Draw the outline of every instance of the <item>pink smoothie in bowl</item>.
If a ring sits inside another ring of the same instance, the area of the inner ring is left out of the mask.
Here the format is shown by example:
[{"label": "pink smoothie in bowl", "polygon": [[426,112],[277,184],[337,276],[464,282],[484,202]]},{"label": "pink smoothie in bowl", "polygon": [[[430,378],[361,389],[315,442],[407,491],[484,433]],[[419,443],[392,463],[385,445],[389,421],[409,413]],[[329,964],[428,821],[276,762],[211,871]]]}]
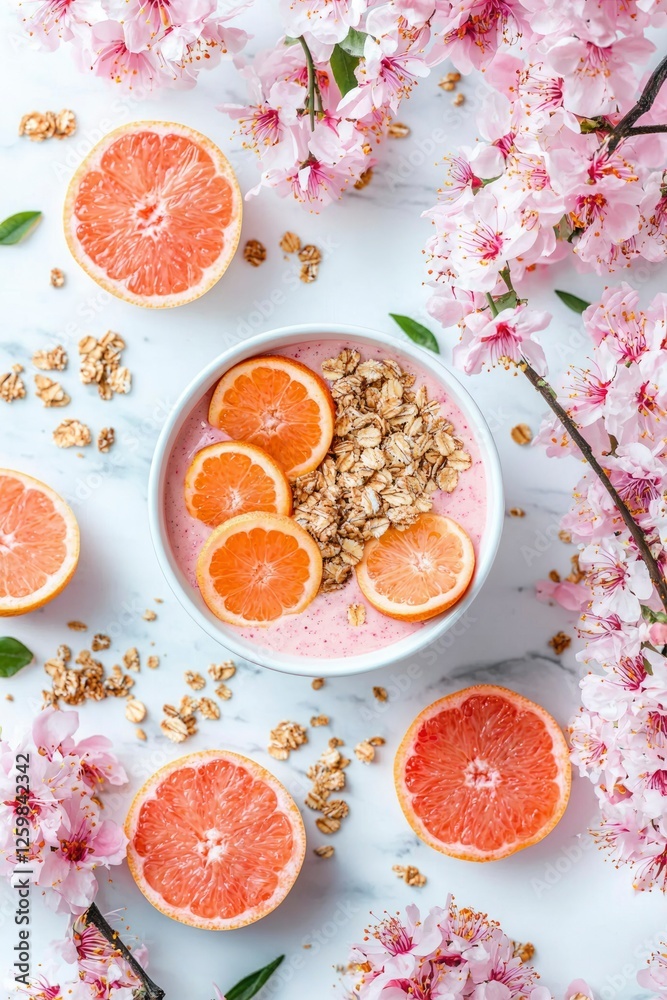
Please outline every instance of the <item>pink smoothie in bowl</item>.
[{"label": "pink smoothie in bowl", "polygon": [[[162,568],[180,600],[197,621],[229,649],[255,662],[291,672],[317,676],[350,673],[381,666],[416,651],[450,627],[458,619],[481,586],[494,557],[500,535],[504,508],[498,458],[488,429],[471,398],[435,356],[396,339],[355,328],[329,326],[320,333],[315,327],[278,331],[245,342],[214,363],[190,386],[175,408],[157,446],[151,473],[150,496],[151,529]],[[323,361],[337,356],[343,349],[356,349],[364,360],[393,360],[417,378],[413,390],[424,384],[430,399],[439,401],[442,415],[453,425],[453,434],[472,458],[471,468],[460,474],[457,487],[451,494],[438,490],[433,495],[433,512],[451,517],[463,527],[472,540],[476,555],[476,572],[467,594],[453,608],[426,622],[413,623],[392,619],[373,608],[360,591],[354,573],[342,588],[318,595],[302,614],[285,615],[268,626],[239,628],[219,621],[205,605],[195,582],[197,558],[212,529],[189,515],[184,502],[184,479],[192,458],[199,449],[228,437],[207,422],[209,401],[219,377],[233,365],[249,357],[276,354],[298,360],[319,375]],[[362,626],[349,624],[348,606],[359,603],[365,606],[366,620]]]}]

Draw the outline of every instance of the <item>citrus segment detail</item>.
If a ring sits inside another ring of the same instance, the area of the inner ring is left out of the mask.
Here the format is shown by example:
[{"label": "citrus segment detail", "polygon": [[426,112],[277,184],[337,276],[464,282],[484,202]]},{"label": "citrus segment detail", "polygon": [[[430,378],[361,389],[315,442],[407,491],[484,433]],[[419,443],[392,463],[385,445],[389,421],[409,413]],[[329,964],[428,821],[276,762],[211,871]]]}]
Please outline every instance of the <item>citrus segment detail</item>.
[{"label": "citrus segment detail", "polygon": [[167,122],[139,122],[118,127],[98,143],[79,167],[69,185],[64,212],[65,235],[74,258],[105,290],[136,304],[155,307],[177,306],[203,295],[222,275],[233,257],[239,240],[242,208],[241,196],[232,168],[220,150],[204,135],[186,126]]},{"label": "citrus segment detail", "polygon": [[250,359],[233,366],[218,382],[209,406],[209,422],[233,438],[257,445],[270,454],[292,479],[314,470],[326,456],[334,433],[335,407],[328,388],[323,379],[301,363],[287,358],[276,356]]},{"label": "citrus segment detail", "polygon": [[395,781],[400,804],[413,830],[429,845],[446,854],[466,860],[485,861],[503,858],[540,841],[555,827],[565,811],[570,791],[571,775],[567,743],[557,722],[540,706],[507,689],[490,685],[478,685],[440,699],[423,711],[410,726],[396,754]]},{"label": "citrus segment detail", "polygon": [[208,607],[221,621],[240,626],[265,626],[284,615],[302,612],[318,594],[322,575],[322,558],[315,540],[292,519],[282,515],[258,512],[245,514],[229,519],[214,530],[202,549],[197,562],[197,580],[203,598]]},{"label": "citrus segment detail", "polygon": [[211,527],[215,527],[231,517],[251,511],[260,511],[289,515],[292,510],[292,495],[290,485],[282,469],[269,455],[258,447],[240,442],[220,442],[201,449],[193,458],[185,477],[185,501],[189,513]]},{"label": "citrus segment detail", "polygon": [[369,602],[382,613],[398,619],[417,622],[431,618],[455,604],[467,590],[474,572],[475,556],[473,545],[468,535],[458,523],[445,516],[425,512],[406,529],[390,528],[379,538],[366,542],[362,559],[355,568],[360,588]]},{"label": "citrus segment detail", "polygon": [[229,751],[215,750],[188,755],[170,763],[153,775],[138,792],[128,812],[125,828],[129,840],[128,863],[135,881],[147,899],[167,916],[203,929],[226,930],[245,926],[267,915],[286,897],[299,873],[305,853],[305,832],[300,813],[289,793],[273,775],[251,759]]},{"label": "citrus segment detail", "polygon": [[74,574],[79,559],[79,530],[74,514],[61,497],[47,485],[31,477],[12,470],[0,469],[0,617],[26,613],[44,605],[62,591]]}]

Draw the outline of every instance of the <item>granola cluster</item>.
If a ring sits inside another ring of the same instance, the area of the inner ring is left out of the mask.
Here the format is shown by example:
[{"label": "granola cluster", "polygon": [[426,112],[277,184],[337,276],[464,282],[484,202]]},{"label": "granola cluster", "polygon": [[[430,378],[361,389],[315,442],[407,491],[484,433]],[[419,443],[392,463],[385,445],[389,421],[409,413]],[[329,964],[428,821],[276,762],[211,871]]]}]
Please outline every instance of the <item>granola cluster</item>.
[{"label": "granola cluster", "polygon": [[121,365],[121,354],[126,345],[121,336],[113,331],[108,331],[100,340],[91,335],[81,338],[78,346],[80,357],[80,379],[85,384],[96,384],[101,398],[109,401],[114,394],[127,394],[131,388],[131,374],[128,368]]},{"label": "granola cluster", "polygon": [[[184,694],[178,707],[167,703],[163,707],[163,718],[160,723],[161,732],[174,743],[182,743],[198,731],[198,715],[207,720],[218,720],[221,716],[220,706],[213,698],[206,696],[195,698],[188,694]],[[236,672],[236,666],[231,660],[220,664],[211,664],[208,669],[210,679],[219,684],[214,693],[223,700],[231,698],[232,692],[223,681],[230,679]],[[203,675],[194,671],[186,670],[184,676],[185,683],[194,691],[200,692],[205,687],[207,682]],[[147,666],[157,666],[157,662],[152,665],[150,656]]]},{"label": "granola cluster", "polygon": [[407,884],[414,887],[422,887],[427,883],[427,878],[419,870],[416,866],[411,865],[403,866],[397,864],[391,867],[395,874]]},{"label": "granola cluster", "polygon": [[330,451],[317,470],[297,479],[293,485],[295,520],[315,538],[320,548],[324,563],[322,590],[331,591],[343,586],[362,557],[365,542],[384,533],[391,526],[403,529],[432,508],[432,497],[435,490],[454,491],[460,474],[473,464],[451,424],[442,416],[438,400],[429,400],[425,385],[414,390],[415,376],[403,371],[394,360],[364,360],[356,350],[344,350],[339,356],[323,362],[322,373],[329,382],[336,407],[335,432]]},{"label": "granola cluster", "polygon": [[268,747],[268,752],[275,760],[287,760],[291,752],[308,741],[305,728],[298,723],[285,720],[279,723],[271,732]]},{"label": "granola cluster", "polygon": [[342,755],[339,749],[343,742],[339,739],[334,737],[329,740],[328,746],[318,759],[307,771],[307,777],[312,781],[312,787],[305,799],[305,803],[308,807],[321,814],[316,821],[317,828],[324,834],[332,834],[340,829],[341,822],[349,813],[349,805],[343,799],[331,799],[332,793],[344,790],[346,783],[345,769],[350,765],[350,760]]},{"label": "granola cluster", "polygon": [[[62,644],[58,648],[55,656],[44,663],[45,672],[51,680],[51,690],[43,690],[44,706],[59,706],[60,702],[72,706],[77,706],[88,700],[99,701],[109,697],[128,697],[135,682],[119,665],[114,665],[108,673],[101,661],[93,657],[90,649],[82,649],[72,661],[72,650],[68,645]],[[109,637],[98,634],[93,643],[93,650],[110,646]]]},{"label": "granola cluster", "polygon": [[19,125],[19,136],[26,136],[33,141],[40,142],[53,137],[62,139],[73,134],[76,129],[76,117],[73,111],[66,108],[57,113],[50,111],[43,112],[33,111],[23,116]]}]

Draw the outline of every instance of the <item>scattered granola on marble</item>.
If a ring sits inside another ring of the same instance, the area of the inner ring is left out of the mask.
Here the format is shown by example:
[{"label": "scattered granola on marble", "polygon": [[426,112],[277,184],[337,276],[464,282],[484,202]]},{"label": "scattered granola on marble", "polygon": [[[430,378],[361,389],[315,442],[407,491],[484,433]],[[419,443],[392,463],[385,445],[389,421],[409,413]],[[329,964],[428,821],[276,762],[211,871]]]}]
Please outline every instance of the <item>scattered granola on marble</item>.
[{"label": "scattered granola on marble", "polygon": [[15,366],[14,370],[8,373],[0,374],[0,399],[6,402],[13,402],[14,400],[24,398],[26,395],[25,385],[19,374],[23,369],[19,366]]},{"label": "scattered granola on marble", "polygon": [[53,439],[56,445],[61,448],[84,447],[90,444],[92,439],[89,427],[76,419],[64,419],[53,432]]},{"label": "scattered granola on marble", "polygon": [[285,720],[279,723],[271,732],[268,747],[268,753],[277,760],[287,760],[291,751],[306,743],[308,739],[305,728],[298,723]]},{"label": "scattered granola on marble", "polygon": [[68,405],[71,401],[70,397],[65,391],[60,383],[44,375],[38,374],[34,376],[36,390],[36,394],[45,407],[60,407]]},{"label": "scattered granola on marble", "polygon": [[393,865],[392,870],[410,886],[423,887],[427,881],[426,877],[421,873],[417,867],[410,865],[405,866],[399,865]]},{"label": "scattered granola on marble", "polygon": [[385,744],[385,739],[376,735],[367,740],[363,740],[355,746],[354,751],[355,755],[362,763],[369,764],[374,760],[375,756],[376,748]]},{"label": "scattered granola on marble", "polygon": [[132,378],[129,369],[121,365],[121,356],[126,344],[121,335],[109,330],[99,341],[91,335],[83,337],[79,342],[80,366],[80,379],[85,384],[96,384],[101,399],[110,400],[114,394],[125,394],[130,391]]},{"label": "scattered granola on marble", "polygon": [[341,791],[346,785],[345,769],[349,766],[350,760],[342,755],[339,749],[343,741],[333,737],[326,748],[315,763],[308,768],[307,777],[312,781],[312,786],[305,799],[306,806],[321,814],[316,821],[316,826],[321,833],[330,834],[337,832],[340,828],[342,820],[349,814],[349,805],[343,799],[331,799],[332,793]]},{"label": "scattered granola on marble", "polygon": [[50,283],[53,287],[58,288],[63,287],[65,283],[65,275],[63,271],[59,268],[52,268],[50,272]]},{"label": "scattered granola on marble", "polygon": [[402,370],[399,364],[391,359],[362,361],[358,351],[345,350],[322,364],[322,374],[329,383],[336,406],[335,432],[329,453],[316,471],[296,479],[293,485],[294,519],[312,535],[320,547],[324,563],[322,589],[329,592],[343,586],[362,557],[365,542],[384,533],[391,525],[402,530],[433,507],[433,494],[439,489],[450,493],[457,488],[459,476],[473,464],[452,424],[442,416],[439,401],[429,399],[425,385],[414,390],[415,376]]},{"label": "scattered granola on marble", "polygon": [[60,345],[56,345],[54,348],[38,350],[33,353],[32,360],[33,365],[38,368],[45,371],[54,370],[62,371],[67,367],[68,357],[64,348]]}]

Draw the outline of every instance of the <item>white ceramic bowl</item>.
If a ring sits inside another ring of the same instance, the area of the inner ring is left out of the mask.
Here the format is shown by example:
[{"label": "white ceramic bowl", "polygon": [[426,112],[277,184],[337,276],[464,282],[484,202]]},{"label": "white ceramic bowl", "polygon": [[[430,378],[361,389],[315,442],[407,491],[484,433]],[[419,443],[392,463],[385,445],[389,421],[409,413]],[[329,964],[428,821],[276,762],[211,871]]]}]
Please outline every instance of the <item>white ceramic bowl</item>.
[{"label": "white ceramic bowl", "polygon": [[[496,555],[504,518],[504,498],[498,454],[486,421],[469,393],[436,355],[402,340],[364,328],[339,324],[313,324],[280,328],[239,343],[212,361],[186,388],[172,410],[161,432],[153,457],[149,480],[149,520],[152,539],[160,566],[172,590],[193,619],[211,636],[232,652],[257,664],[284,672],[309,676],[333,676],[357,673],[378,668],[414,654],[444,634],[461,618],[481,589]],[[164,508],[165,478],[170,455],[186,420],[199,401],[227,370],[240,361],[295,344],[328,340],[351,340],[363,350],[364,344],[385,346],[413,361],[442,384],[466,417],[478,445],[485,468],[487,487],[487,513],[473,581],[464,598],[449,611],[425,623],[416,631],[381,649],[347,657],[325,658],[269,651],[242,637],[235,628],[220,621],[206,606],[198,590],[192,586],[179,566],[170,545]]]}]

